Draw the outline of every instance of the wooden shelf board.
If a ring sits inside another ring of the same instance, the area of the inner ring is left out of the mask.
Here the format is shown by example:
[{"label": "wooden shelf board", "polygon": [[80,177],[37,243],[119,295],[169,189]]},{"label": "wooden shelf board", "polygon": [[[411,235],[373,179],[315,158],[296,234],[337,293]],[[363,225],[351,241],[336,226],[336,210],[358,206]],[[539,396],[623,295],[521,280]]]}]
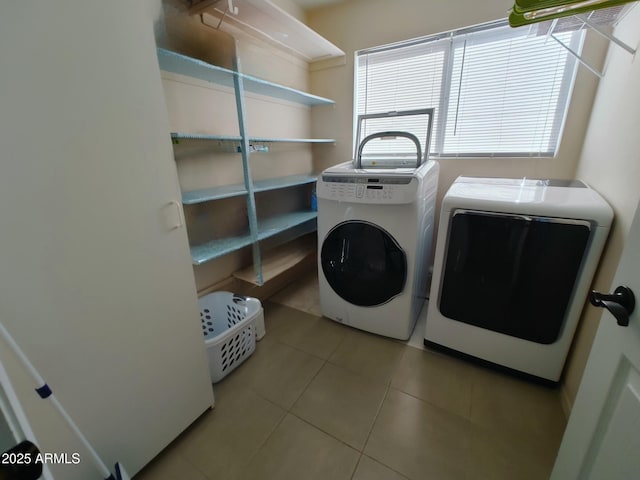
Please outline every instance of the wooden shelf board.
[{"label": "wooden shelf board", "polygon": [[[300,263],[315,252],[315,243],[311,241],[306,241],[302,242],[293,242],[289,244],[282,245],[266,253],[262,259],[262,267],[263,283],[268,281],[287,271]],[[234,277],[252,284],[259,286],[253,265],[232,274]]]}]

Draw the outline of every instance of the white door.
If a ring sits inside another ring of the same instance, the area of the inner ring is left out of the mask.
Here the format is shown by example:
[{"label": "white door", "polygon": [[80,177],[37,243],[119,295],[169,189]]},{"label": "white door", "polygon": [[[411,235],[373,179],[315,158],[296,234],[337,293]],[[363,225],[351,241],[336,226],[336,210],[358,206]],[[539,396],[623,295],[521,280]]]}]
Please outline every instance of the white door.
[{"label": "white door", "polygon": [[[552,474],[553,480],[587,479],[626,480],[640,477],[640,308],[636,307],[630,316],[628,327],[620,326],[612,314],[603,310],[602,318]],[[621,260],[613,283],[612,290],[622,285],[627,286],[638,296],[640,292],[640,205],[637,210]]]},{"label": "white door", "polygon": [[[119,462],[133,475],[212,404],[213,399],[186,234],[180,215],[179,193],[154,39],[153,8],[160,0],[136,1],[122,0],[96,1],[58,0],[54,2],[2,2],[0,28],[0,319],[108,466]],[[50,464],[54,478],[69,480],[97,479],[99,474],[80,445],[52,409],[35,394],[31,380],[0,341],[0,362],[5,366],[43,452],[82,454],[80,464]]]}]

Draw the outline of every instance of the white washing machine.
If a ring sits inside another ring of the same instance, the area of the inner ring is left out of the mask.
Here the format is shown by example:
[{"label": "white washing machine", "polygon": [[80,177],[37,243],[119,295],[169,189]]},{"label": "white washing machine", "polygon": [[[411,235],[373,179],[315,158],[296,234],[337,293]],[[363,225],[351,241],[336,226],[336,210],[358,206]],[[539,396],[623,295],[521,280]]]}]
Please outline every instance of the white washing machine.
[{"label": "white washing machine", "polygon": [[410,337],[427,294],[428,269],[432,251],[435,206],[439,166],[435,161],[427,161],[417,168],[355,169],[351,161],[325,170],[317,181],[318,217],[318,269],[321,309],[324,316],[355,328],[390,337],[405,340]]},{"label": "white washing machine", "polygon": [[598,193],[578,181],[480,178],[459,177],[443,197],[425,333],[425,345],[468,356],[552,383],[559,380],[588,291],[613,219],[612,209]]}]

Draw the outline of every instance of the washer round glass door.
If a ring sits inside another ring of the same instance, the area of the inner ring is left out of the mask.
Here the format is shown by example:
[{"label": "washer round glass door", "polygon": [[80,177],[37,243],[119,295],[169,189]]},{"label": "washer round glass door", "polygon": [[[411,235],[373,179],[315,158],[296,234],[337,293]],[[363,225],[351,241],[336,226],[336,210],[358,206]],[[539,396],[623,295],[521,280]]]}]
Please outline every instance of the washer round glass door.
[{"label": "washer round glass door", "polygon": [[403,291],[407,275],[407,261],[405,253],[394,238],[385,230],[374,224],[362,221],[347,221],[339,224],[329,231],[322,245],[321,252],[321,264],[324,275],[332,289],[342,298],[352,304],[360,306],[376,306],[386,303]]}]

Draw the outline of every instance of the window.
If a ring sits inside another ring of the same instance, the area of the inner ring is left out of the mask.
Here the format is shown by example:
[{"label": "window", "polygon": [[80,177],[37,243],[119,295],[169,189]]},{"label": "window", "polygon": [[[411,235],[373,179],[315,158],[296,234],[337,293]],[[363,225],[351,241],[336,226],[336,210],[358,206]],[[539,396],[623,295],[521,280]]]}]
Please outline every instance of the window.
[{"label": "window", "polygon": [[[504,20],[489,24],[357,52],[355,106],[356,115],[429,108],[435,108],[433,131],[430,149],[431,157],[554,156],[559,142],[576,71],[576,60],[563,46],[546,35],[542,24],[526,28],[511,29]],[[584,33],[578,29],[553,34],[575,52],[580,52]],[[362,137],[381,125],[364,127]],[[409,124],[405,130],[415,134]]]}]

